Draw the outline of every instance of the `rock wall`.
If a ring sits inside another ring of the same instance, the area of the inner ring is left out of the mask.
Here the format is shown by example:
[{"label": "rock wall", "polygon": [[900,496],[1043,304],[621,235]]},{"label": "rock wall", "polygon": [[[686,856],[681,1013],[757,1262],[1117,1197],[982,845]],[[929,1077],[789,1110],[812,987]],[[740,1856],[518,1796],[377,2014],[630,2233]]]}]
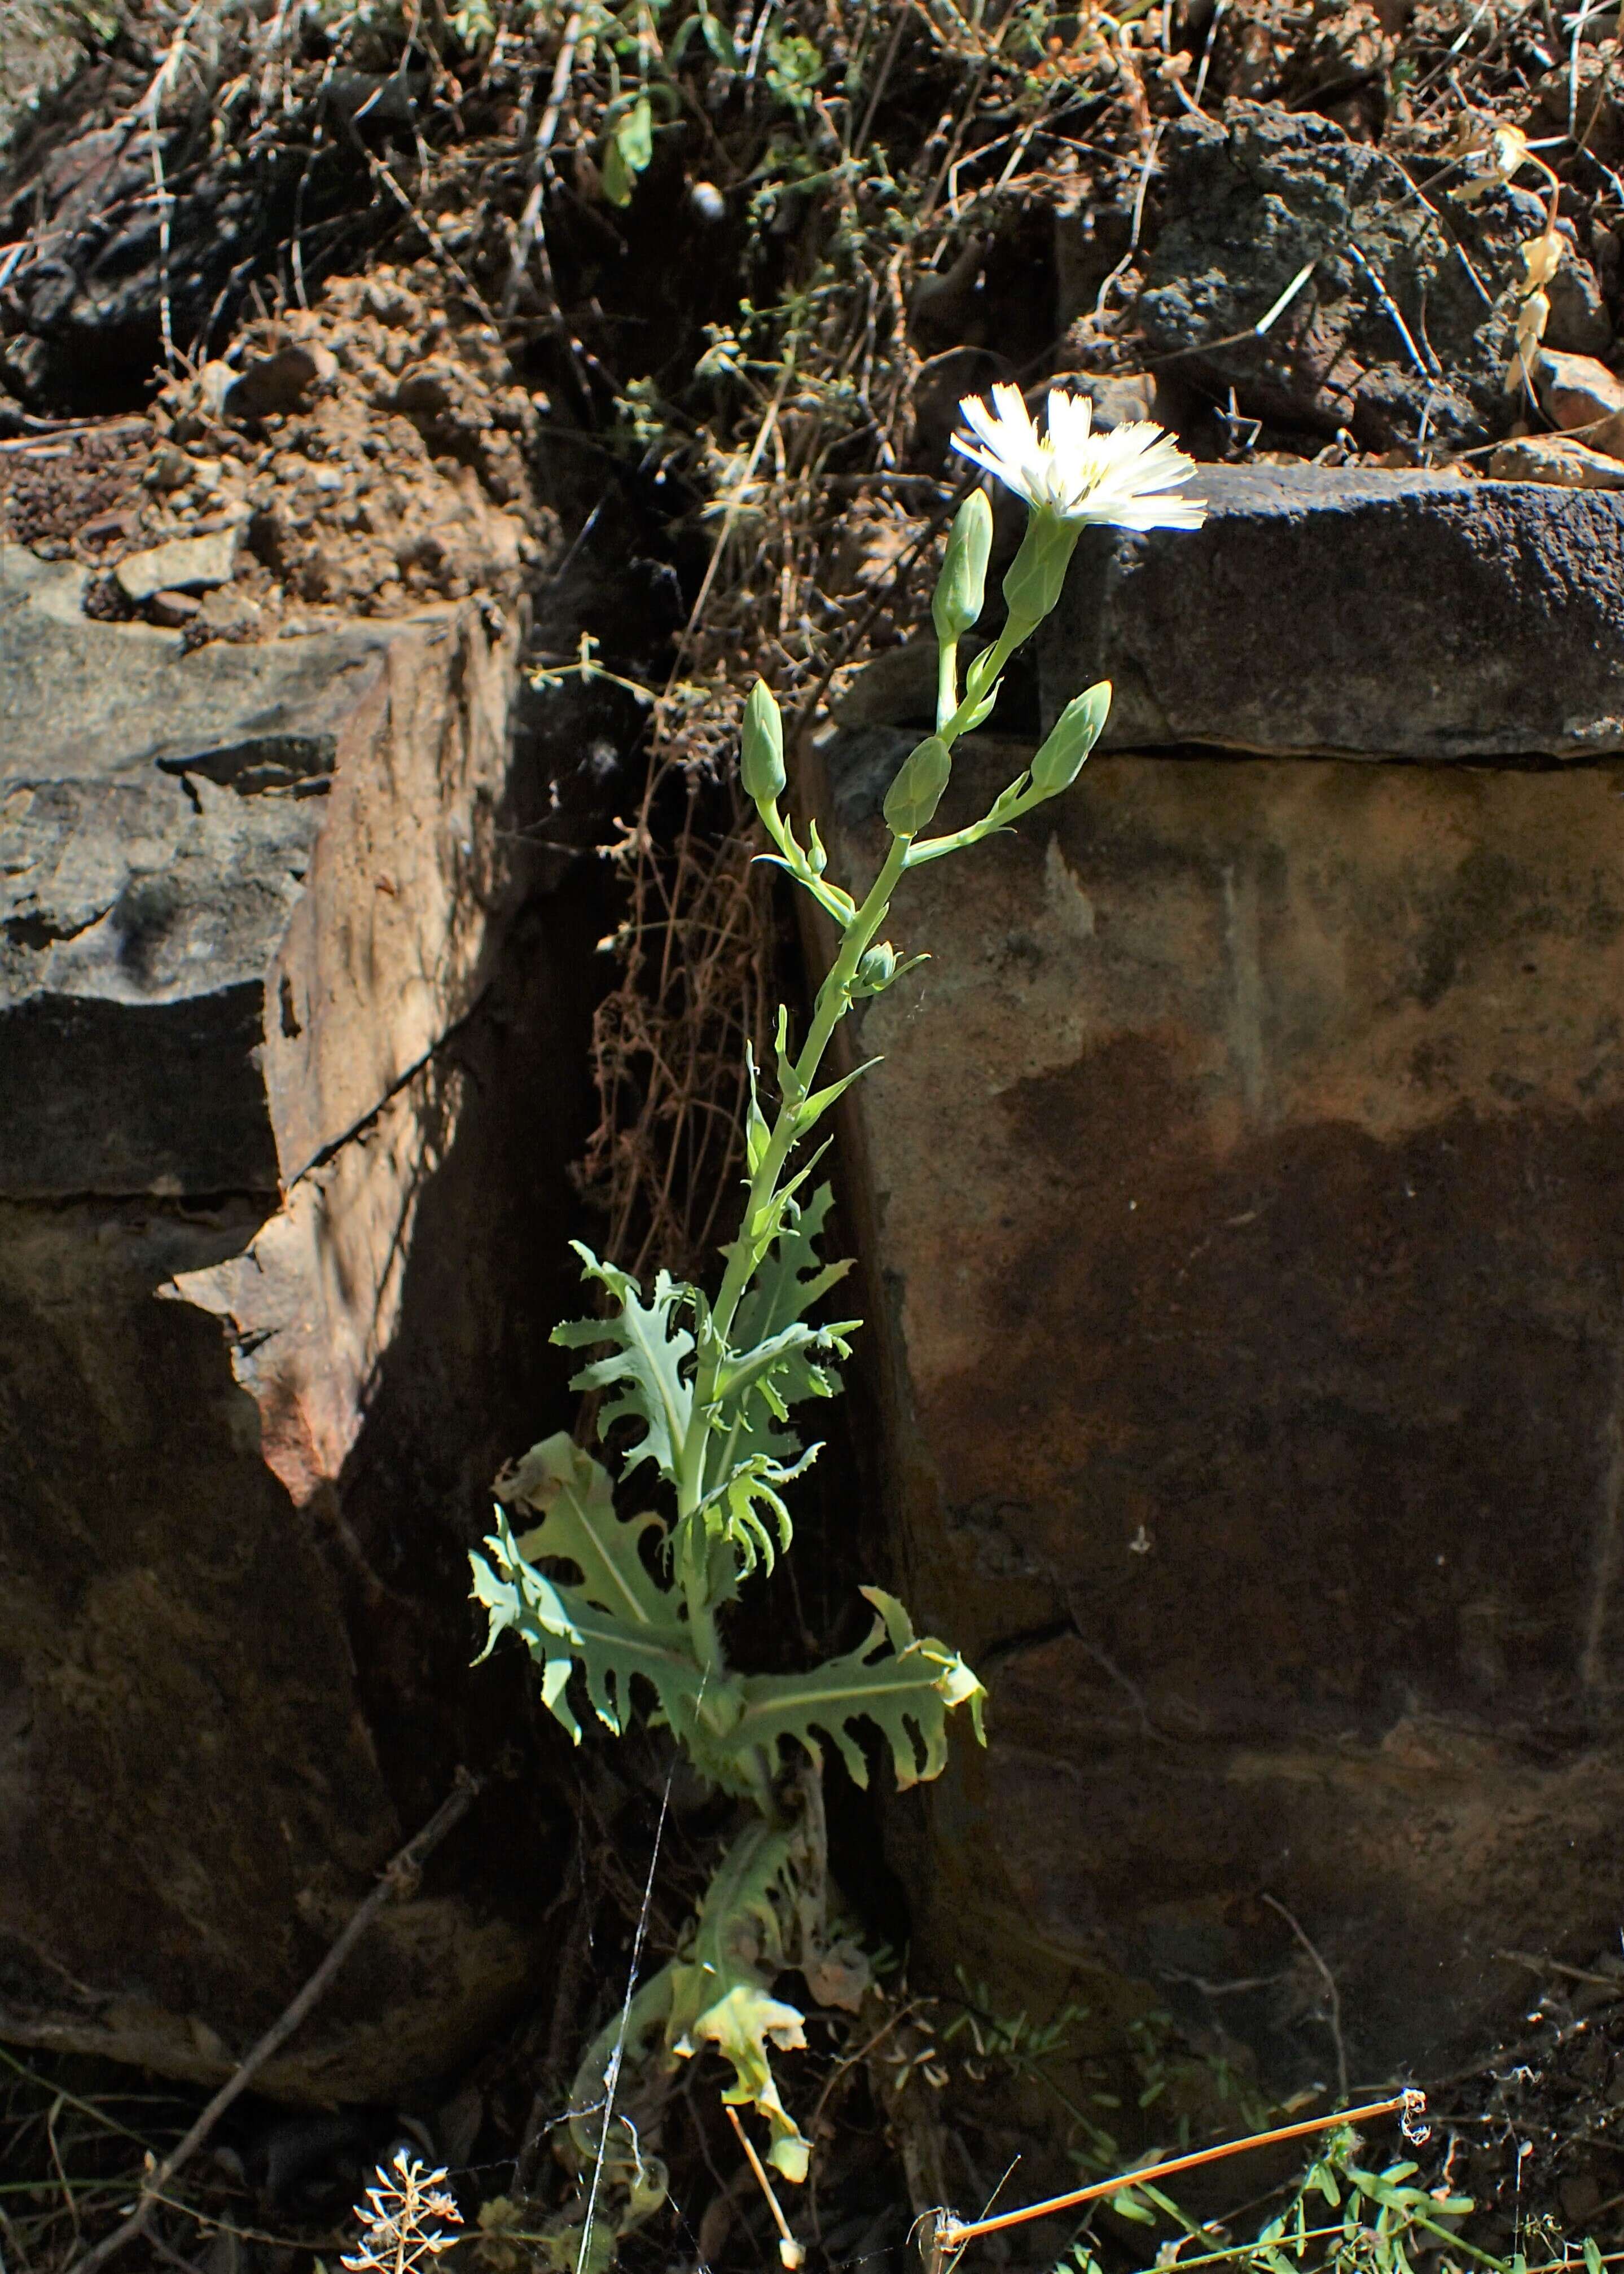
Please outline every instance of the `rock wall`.
[{"label": "rock wall", "polygon": [[[466,1673],[475,1640],[462,1562],[492,1473],[560,1389],[544,1337],[565,1298],[566,1163],[581,1145],[596,899],[534,836],[548,802],[545,749],[515,729],[519,626],[472,604],[259,645],[207,644],[81,614],[83,573],[0,549],[0,1396],[5,1406],[0,1543],[8,1615],[0,1667],[0,2032],[19,2041],[105,2051],[179,2074],[219,2075],[275,2016],[391,1854],[442,1797],[458,1762],[486,1769],[521,1729],[518,1683]],[[486,2037],[537,1972],[536,1882],[554,1856],[544,1800],[494,1785],[415,1896],[387,1909],[332,1996],[266,2080],[283,2095],[356,2100],[417,2089]]]},{"label": "rock wall", "polygon": [[[908,1867],[929,1968],[1102,2001],[1126,1983],[1291,2082],[1338,2074],[1313,1948],[1339,1984],[1344,2057],[1356,2080],[1439,2060],[1516,2014],[1523,1980],[1507,1949],[1585,1959],[1610,1942],[1620,1901],[1624,1453],[1623,764],[1574,751],[1617,752],[1618,507],[1524,486],[1212,476],[1215,515],[1202,535],[1088,544],[1040,663],[1047,713],[1104,667],[1123,683],[1124,733],[1169,742],[1095,757],[1074,793],[963,862],[920,873],[894,936],[936,960],[866,1013],[858,1050],[886,1058],[852,1094],[874,1341],[908,1597],[921,1622],[962,1645],[990,1685],[989,1751],[959,1750]],[[878,797],[913,733],[876,725],[836,734],[824,752],[841,870],[874,871]],[[1025,761],[1021,746],[967,745],[944,820],[972,819]]]}]

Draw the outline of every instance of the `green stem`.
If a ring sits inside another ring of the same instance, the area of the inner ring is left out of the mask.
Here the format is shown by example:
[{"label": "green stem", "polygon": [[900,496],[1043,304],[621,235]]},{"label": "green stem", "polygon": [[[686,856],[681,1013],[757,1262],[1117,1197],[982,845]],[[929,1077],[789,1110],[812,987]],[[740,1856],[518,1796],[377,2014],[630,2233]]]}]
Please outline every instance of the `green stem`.
[{"label": "green stem", "polygon": [[[730,1253],[695,1376],[693,1416],[677,1481],[680,1569],[695,1652],[708,1673],[725,1674],[722,1648],[710,1598],[709,1544],[699,1513],[705,1494],[719,1369],[740,1304],[769,1244],[756,1232],[778,1194],[780,1178],[803,1128],[802,1111],[836,1028],[851,1006],[851,988],[862,958],[885,922],[892,893],[908,863],[912,836],[895,836],[870,892],[852,915],[830,909],[845,926],[839,952],[819,989],[807,1039],[791,1071],[765,1151],[749,1180],[742,1225]],[[1012,619],[1002,630],[977,674],[978,697],[957,700],[957,641],[940,644],[938,671],[938,734],[950,749],[1011,655],[1036,626]],[[807,864],[773,801],[759,809],[769,833],[800,874]],[[809,872],[799,877],[829,907]]]},{"label": "green stem", "polygon": [[[710,1584],[710,1539],[703,1526],[696,1523],[679,1531],[681,1580],[695,1657],[706,1673],[725,1676],[726,1668]],[[703,1442],[704,1432],[696,1422],[695,1433]],[[693,1511],[683,1507],[680,1513],[689,1514]]]},{"label": "green stem", "polygon": [[938,679],[936,718],[937,733],[941,733],[958,708],[957,659],[958,641],[954,639],[940,641],[938,651]]},{"label": "green stem", "polygon": [[780,1178],[801,1130],[801,1113],[835,1029],[851,1005],[850,989],[863,955],[885,921],[891,894],[904,870],[909,838],[894,838],[875,884],[846,928],[838,953],[819,989],[808,1038],[795,1062],[764,1153],[749,1182],[741,1230],[733,1246],[711,1315],[710,1345],[696,1375],[693,1420],[679,1484],[679,1519],[693,1515],[704,1497],[709,1413],[715,1404],[720,1352],[726,1344],[739,1306],[767,1245],[754,1231],[777,1194]]},{"label": "green stem", "polygon": [[989,659],[978,656],[973,667],[981,666],[977,681],[981,693],[974,697],[966,693],[945,723],[937,727],[941,739],[951,746],[966,729],[972,712],[996,682],[1010,657],[1035,630],[1036,623],[1021,620],[1010,620],[990,650],[984,652]]},{"label": "green stem", "polygon": [[[818,991],[810,1030],[792,1072],[793,1091],[781,1100],[769,1145],[749,1186],[743,1231],[733,1250],[712,1314],[718,1341],[726,1343],[740,1301],[763,1252],[751,1236],[751,1227],[775,1197],[780,1176],[801,1131],[800,1115],[836,1027],[850,1006],[850,989],[862,957],[886,920],[891,895],[903,872],[909,839],[894,838],[874,885],[847,927],[838,953]],[[711,1358],[703,1388],[714,1395],[715,1359]]]}]

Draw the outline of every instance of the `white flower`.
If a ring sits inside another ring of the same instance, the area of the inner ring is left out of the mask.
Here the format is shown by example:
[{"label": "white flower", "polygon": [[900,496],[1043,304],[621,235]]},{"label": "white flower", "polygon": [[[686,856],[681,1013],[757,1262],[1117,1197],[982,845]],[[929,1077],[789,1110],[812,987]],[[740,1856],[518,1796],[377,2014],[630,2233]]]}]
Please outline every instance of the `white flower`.
[{"label": "white flower", "polygon": [[992,388],[993,406],[975,395],[961,401],[960,410],[974,437],[954,436],[952,447],[1004,482],[1038,512],[1046,510],[1070,523],[1105,523],[1137,531],[1197,528],[1205,521],[1206,508],[1199,501],[1168,495],[1189,480],[1198,468],[1158,425],[1148,421],[1128,422],[1097,434],[1091,432],[1092,405],[1088,398],[1053,389],[1049,393],[1045,433],[1039,436],[1018,387],[1000,383]]}]

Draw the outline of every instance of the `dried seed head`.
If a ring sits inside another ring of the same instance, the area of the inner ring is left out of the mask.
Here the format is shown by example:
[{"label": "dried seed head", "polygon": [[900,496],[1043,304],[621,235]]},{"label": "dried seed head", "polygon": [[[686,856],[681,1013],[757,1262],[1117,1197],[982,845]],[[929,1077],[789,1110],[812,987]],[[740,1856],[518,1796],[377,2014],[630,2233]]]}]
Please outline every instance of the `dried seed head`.
[{"label": "dried seed head", "polygon": [[426,2263],[453,2247],[457,2238],[454,2230],[463,2223],[458,2206],[444,2186],[449,2173],[443,2168],[429,2170],[402,2149],[388,2167],[378,2166],[375,2181],[354,2210],[364,2230],[354,2249],[342,2256],[339,2263],[350,2274],[418,2274]]}]

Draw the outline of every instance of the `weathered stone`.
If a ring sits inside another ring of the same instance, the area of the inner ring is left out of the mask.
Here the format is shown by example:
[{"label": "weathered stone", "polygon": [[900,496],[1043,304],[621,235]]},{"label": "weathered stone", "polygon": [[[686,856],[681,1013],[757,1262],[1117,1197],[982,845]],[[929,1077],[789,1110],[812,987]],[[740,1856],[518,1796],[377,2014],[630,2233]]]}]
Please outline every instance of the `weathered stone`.
[{"label": "weathered stone", "polygon": [[207,591],[203,597],[197,614],[209,638],[239,641],[254,639],[264,627],[264,612],[258,602],[235,584]]},{"label": "weathered stone", "polygon": [[1084,531],[1060,608],[1040,637],[1041,675],[1046,722],[1086,679],[1109,677],[1116,689],[1107,742],[1116,748],[1203,742],[1232,749],[1476,759],[1496,756],[1575,757],[1624,750],[1624,506],[1611,496],[1419,472],[1272,468],[1204,468],[1197,484],[1213,511],[1199,533]]},{"label": "weathered stone", "polygon": [[1533,377],[1541,406],[1555,425],[1564,430],[1586,429],[1585,437],[1594,447],[1611,450],[1614,423],[1624,411],[1624,382],[1592,357],[1562,354],[1545,349],[1533,358]]},{"label": "weathered stone", "polygon": [[920,637],[881,652],[862,666],[843,667],[833,674],[830,693],[831,712],[842,726],[852,729],[932,719],[937,685],[938,656],[934,638]]},{"label": "weathered stone", "polygon": [[175,591],[160,591],[153,595],[149,609],[151,620],[161,626],[174,629],[189,622],[199,614],[201,604],[194,595]]},{"label": "weathered stone", "polygon": [[[1204,2030],[1229,2032],[1285,2082],[1335,2075],[1334,2050],[1281,1902],[1335,1976],[1352,2074],[1420,2070],[1517,2015],[1527,1992],[1506,1948],[1588,1958],[1617,1921],[1624,1759],[1620,1434],[1624,1431],[1623,899],[1616,860],[1624,766],[1535,769],[1124,755],[1095,759],[1070,794],[964,861],[926,868],[895,909],[892,937],[935,960],[863,1014],[855,1055],[885,1054],[852,1094],[865,1179],[851,1195],[871,1284],[870,1363],[887,1384],[889,1484],[903,1515],[898,1556],[916,1617],[965,1647],[991,1687],[989,1753],[960,1743],[909,1870],[920,1952],[946,1979],[956,1962],[1022,2002],[1133,1983]],[[878,861],[877,800],[910,738],[876,731],[835,739],[833,873],[867,879]],[[1025,762],[1021,746],[966,749],[941,823],[967,822]],[[1249,581],[1208,553],[1204,590],[1245,607]]]},{"label": "weathered stone", "polygon": [[[247,56],[241,29],[212,4],[208,66],[173,81],[157,115],[158,146],[119,123],[121,62],[139,74],[162,64],[164,42],[146,41],[138,11],[124,11],[125,57],[85,56],[82,36],[62,57],[66,82],[49,105],[19,113],[9,147],[0,121],[0,238],[34,237],[46,257],[25,263],[8,292],[7,327],[34,340],[39,388],[55,409],[76,401],[93,407],[110,386],[126,391],[134,374],[151,369],[164,334],[190,349],[240,302],[267,245],[277,241],[303,169],[319,201],[325,184],[357,161],[335,149],[302,161],[284,141],[271,137],[238,159],[198,162],[209,143],[213,95]],[[162,219],[152,205],[154,165],[170,186]]]},{"label": "weathered stone", "polygon": [[1070,391],[1087,395],[1093,406],[1093,425],[1105,431],[1124,423],[1157,419],[1161,410],[1158,383],[1154,373],[1120,373],[1103,376],[1087,373],[1069,374],[1067,382]]},{"label": "weathered stone", "polygon": [[1566,488],[1613,490],[1624,488],[1624,462],[1568,435],[1532,435],[1498,444],[1490,459],[1489,472],[1495,480],[1541,482]]},{"label": "weathered stone", "polygon": [[288,644],[248,664],[236,651],[207,649],[185,658],[176,638],[152,629],[88,623],[79,613],[79,572],[49,569],[18,549],[0,554],[0,751],[5,909],[0,940],[0,1043],[11,1077],[0,1088],[0,1192],[17,1199],[275,1190],[275,1144],[254,1053],[260,1047],[265,968],[297,901],[324,811],[316,801],[254,795],[277,783],[327,786],[345,711],[380,660],[361,640]]},{"label": "weathered stone", "polygon": [[[9,1617],[0,1653],[0,1723],[13,1734],[0,1789],[0,2036],[133,2058],[172,2074],[217,2077],[276,2015],[391,1853],[442,1798],[459,1761],[480,1767],[512,1736],[516,1678],[467,1673],[473,1633],[457,1567],[485,1513],[486,1481],[560,1385],[535,1326],[565,1305],[566,1163],[583,1133],[560,1063],[583,1065],[597,907],[576,918],[582,966],[564,989],[531,838],[547,784],[511,731],[518,627],[493,637],[472,606],[308,638],[195,650],[151,627],[86,621],[79,573],[0,551],[0,1423],[8,1449],[0,1512]],[[538,1962],[533,1891],[552,1827],[500,1783],[422,1893],[386,1910],[333,1994],[276,2062],[267,2089],[297,2097],[379,2098],[410,2090],[462,2057],[522,1992]]]},{"label": "weathered stone", "polygon": [[1583,133],[1586,146],[1603,164],[1616,165],[1624,160],[1624,73],[1620,71],[1615,40],[1598,46],[1586,40],[1536,82],[1535,92],[1540,114],[1556,132]]},{"label": "weathered stone", "polygon": [[26,335],[9,339],[0,348],[0,372],[10,388],[26,402],[43,401],[49,379],[50,362],[49,350],[42,341]]},{"label": "weathered stone", "polygon": [[1550,308],[1545,335],[1550,350],[1590,358],[1611,353],[1614,342],[1614,329],[1607,298],[1595,268],[1575,248],[1568,232],[1558,227],[1565,244],[1560,264],[1546,290]]},{"label": "weathered stone", "polygon": [[[253,1408],[226,1374],[214,1321],[152,1297],[167,1278],[237,1252],[267,1205],[249,1195],[179,1209],[92,1199],[38,1209],[0,1201],[0,1421],[8,1451],[0,1516],[8,1603],[0,1690],[9,1753],[0,1803],[0,2033],[14,2041],[110,2053],[174,2074],[217,2078],[269,2023],[409,1829],[381,1762],[329,1547],[318,1527],[297,1520],[259,1453]],[[535,1961],[523,1925],[441,1886],[385,1914],[316,2020],[274,2064],[268,2089],[299,2097],[367,2097],[436,2073],[501,2016]]]},{"label": "weathered stone", "polygon": [[118,562],[114,573],[117,583],[128,599],[139,605],[163,591],[198,591],[229,584],[234,575],[244,534],[241,523],[236,521],[223,528],[196,537],[175,538],[153,548],[129,555]]},{"label": "weathered stone", "polygon": [[[1519,189],[1496,190],[1477,205],[1452,207],[1447,230],[1393,159],[1322,117],[1237,102],[1222,124],[1187,117],[1167,132],[1161,228],[1151,250],[1137,312],[1153,356],[1178,355],[1186,371],[1236,388],[1244,410],[1334,433],[1347,425],[1364,446],[1380,448],[1426,433],[1458,446],[1503,434],[1516,410],[1502,382],[1513,346],[1520,245],[1544,226],[1540,199]],[[1552,288],[1551,346],[1595,353],[1612,337],[1594,276],[1570,250]],[[1311,261],[1313,273],[1260,340],[1252,331]]]}]

